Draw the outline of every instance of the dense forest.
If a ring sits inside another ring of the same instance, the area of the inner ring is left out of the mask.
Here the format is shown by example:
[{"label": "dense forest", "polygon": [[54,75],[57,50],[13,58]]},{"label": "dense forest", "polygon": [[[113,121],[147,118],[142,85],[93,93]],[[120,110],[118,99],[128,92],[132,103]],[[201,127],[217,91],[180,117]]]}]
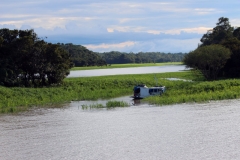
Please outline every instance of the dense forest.
[{"label": "dense forest", "polygon": [[137,63],[151,63],[172,62],[180,62],[184,59],[185,53],[170,53],[152,52],[148,52],[130,53],[114,51],[101,53],[95,52],[89,50],[85,47],[80,45],[75,45],[71,43],[64,44],[62,43],[58,43],[61,47],[69,53],[71,57],[71,59],[76,67],[89,66],[101,66],[109,64],[116,64]]},{"label": "dense forest", "polygon": [[214,80],[220,78],[240,78],[240,27],[232,27],[230,24],[229,19],[225,17],[220,17],[215,27],[202,36],[201,40],[202,44],[198,48],[191,52],[185,55],[183,62],[189,67],[195,70],[200,71],[204,75],[206,79],[210,80]]}]

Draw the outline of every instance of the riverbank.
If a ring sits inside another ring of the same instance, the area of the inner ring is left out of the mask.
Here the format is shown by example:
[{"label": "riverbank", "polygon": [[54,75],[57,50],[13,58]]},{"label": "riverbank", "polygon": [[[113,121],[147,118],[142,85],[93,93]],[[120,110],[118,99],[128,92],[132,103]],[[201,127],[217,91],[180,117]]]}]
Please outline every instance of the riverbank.
[{"label": "riverbank", "polygon": [[[240,79],[233,79],[214,81],[210,82],[204,81],[202,76],[193,74],[189,71],[185,71],[183,72],[162,73],[156,74],[123,75],[111,76],[92,77],[72,78],[68,78],[64,80],[64,84],[60,86],[45,88],[12,88],[0,87],[0,112],[3,113],[17,112],[22,111],[34,106],[52,106],[72,101],[88,100],[107,99],[128,95],[132,95],[132,90],[135,85],[143,83],[150,87],[156,85],[154,78],[157,77],[159,85],[164,85],[167,87],[167,91],[161,96],[150,97],[143,100],[152,104],[161,105],[192,102],[205,102],[211,100],[234,99],[240,97]],[[176,81],[165,79],[168,78],[177,78],[189,80],[194,80],[192,81]]]},{"label": "riverbank", "polygon": [[110,64],[103,66],[96,66],[80,67],[75,67],[71,69],[71,71],[80,70],[86,70],[101,69],[105,69],[120,68],[125,68],[140,67],[156,66],[176,65],[181,65],[184,63],[180,62],[168,62],[164,63],[136,63],[120,64]]}]

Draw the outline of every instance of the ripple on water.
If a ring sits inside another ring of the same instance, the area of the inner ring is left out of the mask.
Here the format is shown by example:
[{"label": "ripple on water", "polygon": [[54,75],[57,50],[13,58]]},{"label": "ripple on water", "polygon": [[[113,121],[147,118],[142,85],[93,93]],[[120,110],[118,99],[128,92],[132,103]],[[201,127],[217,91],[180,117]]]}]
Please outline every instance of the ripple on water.
[{"label": "ripple on water", "polygon": [[240,107],[239,109],[240,100],[226,100],[224,101],[214,101],[209,103],[172,105],[159,107],[146,105],[146,104],[124,108],[115,108],[110,110],[102,109],[85,111],[78,107],[79,103],[74,102],[63,108],[43,108],[30,111],[15,115],[0,115],[0,148],[1,150],[0,159],[147,159],[178,159],[182,160],[203,159],[238,159],[240,156],[240,140],[239,136],[240,128]]}]

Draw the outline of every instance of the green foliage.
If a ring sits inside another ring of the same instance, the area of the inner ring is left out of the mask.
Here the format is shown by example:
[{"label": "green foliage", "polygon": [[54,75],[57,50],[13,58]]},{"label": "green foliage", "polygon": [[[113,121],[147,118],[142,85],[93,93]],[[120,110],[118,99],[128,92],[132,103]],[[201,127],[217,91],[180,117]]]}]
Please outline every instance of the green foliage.
[{"label": "green foliage", "polygon": [[231,53],[231,58],[227,61],[226,65],[223,70],[223,72],[224,76],[229,77],[240,77],[240,62],[240,40],[235,37],[230,39],[229,39],[223,42],[222,45],[231,50],[232,54]]},{"label": "green foliage", "polygon": [[61,83],[64,78],[69,74],[69,71],[72,66],[72,63],[70,59],[70,55],[64,50],[57,45],[51,44],[44,41],[38,38],[36,33],[32,30],[18,30],[0,29],[0,43],[1,41],[0,50],[0,84],[7,86],[41,86]]},{"label": "green foliage", "polygon": [[233,36],[237,38],[239,41],[240,39],[240,27],[239,27],[235,28],[235,29],[233,33]]},{"label": "green foliage", "polygon": [[219,73],[224,67],[231,54],[230,50],[220,45],[208,45],[210,46],[206,46],[200,47],[186,55],[183,61],[186,66],[198,70],[204,75],[206,79],[210,80],[214,80],[218,78]]},{"label": "green foliage", "polygon": [[229,19],[224,17],[220,17],[218,20],[218,23],[216,23],[216,27],[215,27],[211,30],[210,30],[205,34],[203,36],[200,41],[202,42],[202,46],[214,44],[220,44],[227,39],[233,37],[233,33],[234,29],[230,24]]},{"label": "green foliage", "polygon": [[[207,46],[216,44],[221,45],[229,49],[232,54],[231,55],[229,59],[229,54],[228,50],[224,55],[223,51],[221,55],[219,55],[220,52],[221,54],[220,48],[222,47],[217,47],[220,49],[215,48],[211,53],[207,51],[201,51],[201,54],[200,53],[199,51],[203,49],[196,49],[196,50],[187,54],[183,60],[185,64],[196,69],[199,69],[204,75],[207,79],[215,79],[219,77],[230,77],[228,78],[240,77],[240,62],[239,64],[240,58],[240,29],[239,27],[235,28],[230,25],[229,19],[224,17],[220,17],[218,20],[218,24],[217,22],[215,27],[202,36],[201,40],[200,40],[202,43],[199,48],[201,48]],[[205,63],[205,61],[209,61],[214,62],[212,66],[217,70],[213,71],[209,65],[209,64]],[[216,55],[219,58],[215,61],[213,61],[213,60]],[[218,55],[214,54],[218,51]],[[201,55],[200,57],[197,57],[197,55]],[[195,58],[199,58],[201,59],[193,59]]]}]

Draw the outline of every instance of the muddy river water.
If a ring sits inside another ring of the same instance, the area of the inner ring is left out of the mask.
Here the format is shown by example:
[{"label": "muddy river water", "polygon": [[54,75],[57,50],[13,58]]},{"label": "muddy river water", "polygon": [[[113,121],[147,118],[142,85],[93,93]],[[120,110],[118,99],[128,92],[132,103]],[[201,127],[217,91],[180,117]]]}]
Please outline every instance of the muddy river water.
[{"label": "muddy river water", "polygon": [[69,75],[68,76],[69,78],[76,77],[84,77],[101,76],[110,75],[129,74],[142,74],[155,73],[174,72],[182,71],[186,69],[185,65],[168,65],[166,66],[157,66],[141,67],[123,68],[104,69],[86,70],[71,71]]},{"label": "muddy river water", "polygon": [[1,152],[0,157],[1,160],[23,159],[39,160],[48,159],[56,160],[63,159],[104,160],[108,159],[113,160],[117,160],[121,159],[128,160],[138,159],[147,160],[155,159],[164,160],[184,160],[217,159],[219,160],[240,159],[240,100],[231,100],[217,101],[201,104],[188,104],[161,106],[153,106],[146,104],[138,104],[129,99],[130,107],[109,109],[92,109],[82,110],[81,105],[90,102],[73,102],[65,105],[59,108],[40,108],[21,113],[14,115],[4,115],[0,116],[0,148]]},{"label": "muddy river water", "polygon": [[73,102],[56,107],[35,108],[28,111],[16,114],[0,115],[0,160],[24,160],[28,159],[35,160],[59,160],[63,159],[80,160],[180,160],[236,160],[240,159],[240,100],[233,100],[213,101],[206,103],[181,104],[161,106],[156,106],[142,103],[138,101],[134,101],[128,96],[119,98],[116,100],[123,100],[129,103],[131,107],[108,109],[82,109],[81,105],[96,103],[106,103],[100,100],[96,102],[85,101]]}]

